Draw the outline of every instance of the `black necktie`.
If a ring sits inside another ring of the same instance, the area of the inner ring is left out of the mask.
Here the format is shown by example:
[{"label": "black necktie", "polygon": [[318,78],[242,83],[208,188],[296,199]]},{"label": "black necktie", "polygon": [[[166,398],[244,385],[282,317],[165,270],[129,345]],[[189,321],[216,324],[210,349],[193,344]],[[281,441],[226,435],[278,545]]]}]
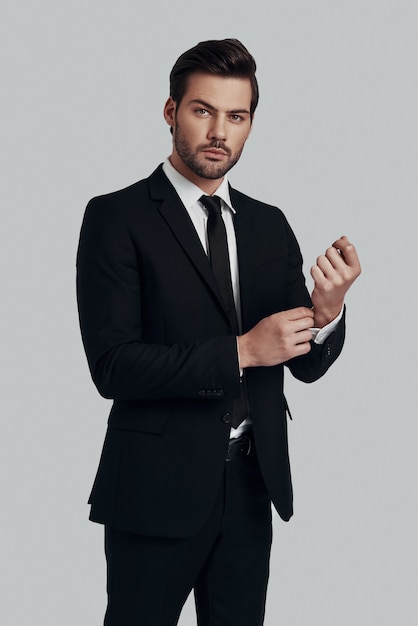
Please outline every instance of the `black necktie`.
[{"label": "black necktie", "polygon": [[[232,286],[227,238],[225,226],[221,212],[221,199],[217,196],[207,196],[203,195],[199,200],[208,210],[207,232],[209,251],[208,249],[210,264],[220,290],[225,309],[227,313],[232,332],[238,334],[239,331],[235,306]],[[232,419],[232,425],[235,429],[246,418],[248,414],[245,396],[244,385],[241,385],[241,393],[239,398],[234,400],[233,414]]]},{"label": "black necktie", "polygon": [[221,213],[221,199],[217,196],[202,196],[200,199],[201,203],[206,207],[208,211],[207,232],[209,249],[208,254],[213,273],[219,287],[224,306],[230,322],[232,332],[238,333],[238,327],[233,292],[230,269],[230,263],[225,225]]}]

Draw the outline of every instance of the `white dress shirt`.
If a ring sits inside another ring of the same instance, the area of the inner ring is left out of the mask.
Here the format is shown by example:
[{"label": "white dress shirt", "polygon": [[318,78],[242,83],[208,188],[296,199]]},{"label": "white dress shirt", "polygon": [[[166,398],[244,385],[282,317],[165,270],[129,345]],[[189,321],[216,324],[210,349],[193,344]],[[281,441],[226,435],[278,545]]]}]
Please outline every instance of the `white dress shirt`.
[{"label": "white dress shirt", "polygon": [[[168,157],[163,164],[163,171],[173,186],[186,209],[194,226],[205,253],[208,254],[207,226],[208,210],[199,201],[200,196],[207,194],[177,171],[172,165]],[[232,215],[236,212],[231,203],[227,175],[225,175],[214,195],[221,197],[221,212],[226,230],[229,253],[231,275],[233,292],[237,315],[239,330],[241,330],[241,314],[237,252],[235,232]],[[315,343],[322,344],[331,333],[341,318],[343,312],[342,309],[338,317],[322,329],[311,328]],[[237,429],[231,428],[231,439],[239,436],[251,425],[251,419],[247,418],[239,425]]]}]

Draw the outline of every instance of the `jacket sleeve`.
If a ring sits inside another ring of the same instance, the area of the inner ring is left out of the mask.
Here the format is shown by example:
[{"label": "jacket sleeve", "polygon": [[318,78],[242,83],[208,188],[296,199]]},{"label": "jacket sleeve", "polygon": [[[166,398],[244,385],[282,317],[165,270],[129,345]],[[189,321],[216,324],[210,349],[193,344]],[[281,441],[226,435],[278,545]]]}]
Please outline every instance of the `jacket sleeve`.
[{"label": "jacket sleeve", "polygon": [[108,195],[89,201],[82,225],[77,256],[77,296],[80,324],[83,342],[93,380],[100,394],[106,398],[119,399],[145,399],[178,397],[205,398],[237,397],[239,393],[239,373],[236,340],[234,336],[217,337],[188,344],[161,345],[144,342],[141,321],[142,300],[141,296],[140,259],[129,230]]},{"label": "jacket sleeve", "polygon": [[[311,351],[307,354],[290,360],[286,364],[295,378],[307,383],[314,382],[324,375],[340,354],[343,347],[345,336],[345,307],[344,313],[337,327],[327,338],[323,344],[318,344],[311,340]],[[312,307],[312,302],[306,287],[305,280],[302,270],[303,261],[299,246],[292,230],[287,223],[288,233],[288,246],[289,254],[288,258],[287,305],[288,309],[300,306]]]},{"label": "jacket sleeve", "polygon": [[295,378],[307,383],[314,382],[323,376],[335,361],[341,352],[343,347],[345,336],[345,308],[344,313],[337,327],[329,336],[323,344],[318,344],[311,340],[311,351],[306,355],[292,359],[286,363]]}]

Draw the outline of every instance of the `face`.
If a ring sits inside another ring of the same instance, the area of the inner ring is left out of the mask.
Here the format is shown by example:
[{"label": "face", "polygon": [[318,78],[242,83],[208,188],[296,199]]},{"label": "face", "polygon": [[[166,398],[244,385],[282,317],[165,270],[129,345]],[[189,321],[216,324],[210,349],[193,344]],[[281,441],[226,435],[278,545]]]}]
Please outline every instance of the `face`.
[{"label": "face", "polygon": [[170,159],[174,167],[187,178],[209,194],[214,191],[227,171],[231,169],[239,159],[251,128],[250,104],[251,100],[251,85],[249,79],[244,79],[197,73],[190,75],[186,92],[178,107],[171,97],[167,102],[164,111],[165,119],[173,130],[173,151]]}]

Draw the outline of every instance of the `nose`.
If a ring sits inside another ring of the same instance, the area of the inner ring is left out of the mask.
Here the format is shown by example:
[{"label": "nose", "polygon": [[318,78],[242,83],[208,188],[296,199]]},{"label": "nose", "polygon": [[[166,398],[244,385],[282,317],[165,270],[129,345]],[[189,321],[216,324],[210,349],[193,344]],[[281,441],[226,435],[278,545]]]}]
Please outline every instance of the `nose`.
[{"label": "nose", "polygon": [[208,136],[210,140],[226,141],[227,138],[226,133],[226,121],[223,116],[217,115],[212,118],[213,122],[210,128]]}]

